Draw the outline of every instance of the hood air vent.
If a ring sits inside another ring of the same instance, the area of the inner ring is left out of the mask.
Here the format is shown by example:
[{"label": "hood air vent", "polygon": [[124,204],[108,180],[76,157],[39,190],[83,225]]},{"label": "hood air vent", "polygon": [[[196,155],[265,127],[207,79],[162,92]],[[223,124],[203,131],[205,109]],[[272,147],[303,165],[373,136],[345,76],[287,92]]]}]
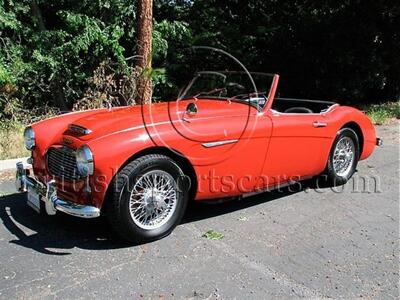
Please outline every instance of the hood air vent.
[{"label": "hood air vent", "polygon": [[68,131],[73,134],[79,136],[87,135],[91,133],[92,132],[91,130],[81,126],[73,124],[70,124],[68,127]]}]

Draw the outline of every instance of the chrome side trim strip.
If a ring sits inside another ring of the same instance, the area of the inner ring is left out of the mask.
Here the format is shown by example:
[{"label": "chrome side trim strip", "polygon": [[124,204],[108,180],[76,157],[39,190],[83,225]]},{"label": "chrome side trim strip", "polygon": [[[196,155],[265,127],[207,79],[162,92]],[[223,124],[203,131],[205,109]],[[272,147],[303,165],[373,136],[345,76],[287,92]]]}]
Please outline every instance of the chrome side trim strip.
[{"label": "chrome side trim strip", "polygon": [[226,140],[213,142],[203,143],[202,146],[206,148],[208,148],[220,146],[228,144],[232,144],[238,142],[238,139],[232,139],[230,140]]}]

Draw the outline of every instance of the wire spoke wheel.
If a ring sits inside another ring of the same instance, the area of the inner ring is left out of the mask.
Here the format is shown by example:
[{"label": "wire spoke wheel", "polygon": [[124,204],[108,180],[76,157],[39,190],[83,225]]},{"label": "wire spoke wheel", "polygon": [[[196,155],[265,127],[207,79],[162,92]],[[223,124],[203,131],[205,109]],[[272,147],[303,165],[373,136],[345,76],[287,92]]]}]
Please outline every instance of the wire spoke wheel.
[{"label": "wire spoke wheel", "polygon": [[349,137],[345,136],[338,141],[334,150],[333,159],[333,166],[335,173],[339,176],[344,177],[348,176],[352,169],[353,162],[355,158],[355,145],[353,140]]},{"label": "wire spoke wheel", "polygon": [[177,185],[175,179],[167,172],[160,170],[152,170],[140,176],[134,185],[131,193],[129,206],[132,219],[136,225],[145,230],[153,230],[159,228],[169,221],[175,210],[177,205]]}]

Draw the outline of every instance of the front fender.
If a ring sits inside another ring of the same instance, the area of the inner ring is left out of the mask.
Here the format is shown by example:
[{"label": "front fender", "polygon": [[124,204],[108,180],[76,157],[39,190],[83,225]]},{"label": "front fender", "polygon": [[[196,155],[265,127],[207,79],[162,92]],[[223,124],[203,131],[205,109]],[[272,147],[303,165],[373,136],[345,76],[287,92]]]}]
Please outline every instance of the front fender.
[{"label": "front fender", "polygon": [[92,151],[94,156],[95,168],[91,181],[93,201],[96,207],[101,207],[103,203],[108,188],[114,177],[118,172],[134,154],[151,147],[155,146],[153,142],[150,138],[145,129],[137,129],[120,132],[90,141],[87,144]]}]

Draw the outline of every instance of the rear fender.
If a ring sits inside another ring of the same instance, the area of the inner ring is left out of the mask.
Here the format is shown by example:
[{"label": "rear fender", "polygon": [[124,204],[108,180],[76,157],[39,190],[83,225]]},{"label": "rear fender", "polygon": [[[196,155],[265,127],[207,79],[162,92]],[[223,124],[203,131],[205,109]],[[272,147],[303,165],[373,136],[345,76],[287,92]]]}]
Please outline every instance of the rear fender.
[{"label": "rear fender", "polygon": [[340,106],[335,109],[326,115],[329,121],[329,126],[326,128],[328,136],[331,137],[331,148],[335,137],[339,130],[345,127],[353,128],[353,126],[357,126],[360,130],[362,135],[359,140],[362,140],[360,152],[361,151],[360,160],[364,160],[370,156],[374,150],[376,145],[376,135],[375,128],[372,123],[370,119],[362,112],[354,108],[345,106]]}]

